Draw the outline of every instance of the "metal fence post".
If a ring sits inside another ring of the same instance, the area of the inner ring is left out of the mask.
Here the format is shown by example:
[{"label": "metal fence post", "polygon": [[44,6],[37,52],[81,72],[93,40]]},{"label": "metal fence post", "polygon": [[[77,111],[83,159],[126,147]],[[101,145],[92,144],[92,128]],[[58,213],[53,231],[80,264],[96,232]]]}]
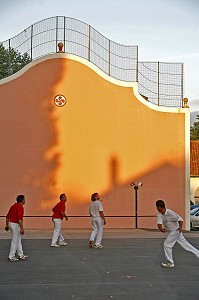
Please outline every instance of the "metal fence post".
[{"label": "metal fence post", "polygon": [[10,46],[10,38],[9,41],[9,49],[8,62],[8,76],[12,75],[11,74],[11,64],[10,51],[11,47]]},{"label": "metal fence post", "polygon": [[64,52],[66,52],[66,38],[65,33],[66,29],[65,31],[66,28],[65,25],[66,21],[66,17],[64,17]]},{"label": "metal fence post", "polygon": [[90,37],[91,27],[89,24],[89,28],[88,39],[88,61],[90,61]]},{"label": "metal fence post", "polygon": [[184,65],[182,62],[182,68],[181,73],[182,71],[181,76],[181,90],[182,104],[182,108],[184,105],[183,101],[184,97]]},{"label": "metal fence post", "polygon": [[137,61],[136,62],[136,82],[138,82],[138,66],[139,68],[138,63],[138,47],[137,45],[137,50],[136,57]]},{"label": "metal fence post", "polygon": [[108,74],[110,77],[110,38],[108,41]]},{"label": "metal fence post", "polygon": [[54,52],[57,52],[58,36],[58,16],[56,16],[56,51]]},{"label": "metal fence post", "polygon": [[159,107],[160,95],[160,75],[159,64],[159,60],[158,63],[158,105]]},{"label": "metal fence post", "polygon": [[31,25],[31,37],[30,41],[31,43],[30,48],[30,52],[31,62],[33,59],[33,54],[32,56],[33,52],[33,25]]}]

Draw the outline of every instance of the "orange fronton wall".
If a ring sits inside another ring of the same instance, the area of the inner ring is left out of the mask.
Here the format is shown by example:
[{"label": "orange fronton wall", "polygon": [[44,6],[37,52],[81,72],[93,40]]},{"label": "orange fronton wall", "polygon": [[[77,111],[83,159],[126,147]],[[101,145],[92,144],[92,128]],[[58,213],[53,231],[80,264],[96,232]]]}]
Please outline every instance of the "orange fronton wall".
[{"label": "orange fronton wall", "polygon": [[[164,199],[168,207],[176,211],[186,219],[185,201],[187,185],[186,178],[187,167],[186,162],[186,109],[159,108],[147,102],[138,94],[136,83],[128,84],[112,79],[88,62],[79,58],[62,54],[56,54],[35,61],[26,67],[20,72],[0,82],[0,96],[1,106],[0,129],[1,142],[0,151],[1,168],[0,189],[0,214],[5,215],[18,194],[26,194],[25,216],[50,216],[52,208],[58,200],[59,194],[64,192],[68,195],[67,212],[68,216],[88,216],[88,208],[91,193],[99,192],[103,203],[105,214],[109,216],[128,216],[135,215],[135,192],[129,183],[141,181],[143,185],[138,191],[138,214],[142,216],[152,216],[156,215],[155,200]],[[116,227],[135,228],[135,219],[129,217],[107,218],[107,227]],[[35,218],[25,218],[25,227],[30,228],[47,228],[52,227],[50,218]],[[63,226],[84,228],[90,226],[90,218],[77,218],[71,217],[67,223],[63,220]],[[156,228],[156,219],[152,217],[140,217],[138,221],[138,228]],[[54,104],[54,98],[58,93],[65,96],[67,100],[66,106],[58,107]]]}]

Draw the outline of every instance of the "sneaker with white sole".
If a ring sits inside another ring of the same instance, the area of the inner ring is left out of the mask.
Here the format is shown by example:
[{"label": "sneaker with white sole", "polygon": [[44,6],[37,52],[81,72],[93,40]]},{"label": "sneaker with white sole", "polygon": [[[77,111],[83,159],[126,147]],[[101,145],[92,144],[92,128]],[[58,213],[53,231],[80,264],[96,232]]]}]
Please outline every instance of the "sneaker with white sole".
[{"label": "sneaker with white sole", "polygon": [[51,247],[60,247],[60,245],[51,243]]},{"label": "sneaker with white sole", "polygon": [[65,246],[69,243],[63,241],[58,244],[61,246]]},{"label": "sneaker with white sole", "polygon": [[101,245],[94,245],[95,249],[96,248],[102,249],[103,247],[103,245],[99,244]]},{"label": "sneaker with white sole", "polygon": [[165,262],[167,263],[162,263],[162,266],[167,268],[171,268],[174,267],[174,264],[170,262]]},{"label": "sneaker with white sole", "polygon": [[24,260],[28,258],[28,256],[26,255],[21,255],[23,256],[19,256],[19,260]]},{"label": "sneaker with white sole", "polygon": [[11,262],[15,262],[20,260],[19,259],[15,257],[12,257],[10,258],[7,259]]}]

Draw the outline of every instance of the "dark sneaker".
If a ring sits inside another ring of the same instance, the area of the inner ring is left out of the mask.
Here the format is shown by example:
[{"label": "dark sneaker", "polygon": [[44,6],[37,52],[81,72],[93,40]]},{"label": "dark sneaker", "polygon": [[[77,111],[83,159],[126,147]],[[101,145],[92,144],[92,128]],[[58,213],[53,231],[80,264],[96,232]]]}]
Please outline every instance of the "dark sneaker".
[{"label": "dark sneaker", "polygon": [[93,246],[93,241],[91,240],[89,240],[89,248],[92,248]]}]

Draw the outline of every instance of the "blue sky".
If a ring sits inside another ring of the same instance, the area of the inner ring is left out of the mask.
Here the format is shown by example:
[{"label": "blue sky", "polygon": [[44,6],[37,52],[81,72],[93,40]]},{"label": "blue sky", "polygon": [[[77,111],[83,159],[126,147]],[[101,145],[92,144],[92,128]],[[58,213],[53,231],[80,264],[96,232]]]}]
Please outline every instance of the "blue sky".
[{"label": "blue sky", "polygon": [[105,36],[115,42],[130,45],[138,45],[139,49],[139,60],[175,62],[183,62],[185,73],[185,86],[184,95],[188,98],[191,111],[199,111],[199,89],[198,85],[199,71],[199,0],[102,0],[35,0],[0,0],[0,41],[4,41],[16,35],[34,23],[48,17],[57,16],[64,16],[76,18],[89,24]]}]

